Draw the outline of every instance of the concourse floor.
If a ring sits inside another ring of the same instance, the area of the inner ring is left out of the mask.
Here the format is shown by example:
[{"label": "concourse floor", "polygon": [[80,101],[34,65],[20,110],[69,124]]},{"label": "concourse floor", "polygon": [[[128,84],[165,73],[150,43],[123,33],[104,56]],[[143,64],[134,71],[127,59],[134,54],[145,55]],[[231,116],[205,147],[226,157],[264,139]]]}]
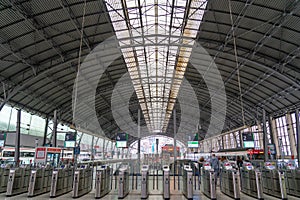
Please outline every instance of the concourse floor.
[{"label": "concourse floor", "polygon": [[[55,198],[50,198],[48,193],[44,194],[31,198],[27,197],[27,193],[11,197],[6,197],[5,193],[0,193],[0,200],[51,200],[55,199],[60,200],[65,200],[72,199],[72,192],[68,193]],[[163,200],[162,191],[162,181],[160,176],[158,180],[153,181],[152,177],[149,178],[149,192],[150,194],[148,200]],[[186,198],[182,195],[182,191],[180,189],[178,190],[178,180],[175,181],[176,186],[174,190],[174,179],[171,177],[170,187],[171,195],[171,200],[185,200]],[[139,188],[136,190],[131,190],[128,196],[123,199],[125,200],[135,200],[140,199],[140,185],[135,186],[133,183],[134,188]],[[115,185],[113,182],[113,190],[107,195],[100,200],[118,200],[118,195],[117,190],[115,190]],[[198,186],[195,191],[194,189],[194,195],[193,200],[210,200],[198,190]],[[95,191],[93,189],[91,192],[83,196],[75,199],[82,200],[93,200],[95,195]],[[225,194],[221,193],[219,187],[217,187],[217,200],[232,200],[232,198],[225,195]],[[242,193],[241,194],[241,200],[254,200],[256,199]],[[276,200],[281,199],[265,195],[264,196],[264,200]],[[299,198],[291,196],[287,196],[289,200],[298,200]],[[182,185],[179,185],[179,186],[182,190]],[[129,183],[132,184],[132,182]],[[158,185],[155,184],[158,183]]]}]

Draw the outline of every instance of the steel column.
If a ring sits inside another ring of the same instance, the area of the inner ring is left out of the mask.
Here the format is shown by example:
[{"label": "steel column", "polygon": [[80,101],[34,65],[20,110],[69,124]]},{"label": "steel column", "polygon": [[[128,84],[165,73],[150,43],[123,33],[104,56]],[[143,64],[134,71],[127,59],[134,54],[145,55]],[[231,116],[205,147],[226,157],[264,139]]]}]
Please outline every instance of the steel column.
[{"label": "steel column", "polygon": [[43,142],[43,146],[45,146],[47,141],[48,126],[49,124],[49,119],[48,116],[45,120],[45,126],[44,133]]},{"label": "steel column", "polygon": [[263,139],[264,143],[263,147],[264,151],[264,160],[265,162],[269,160],[268,157],[268,139],[267,135],[266,120],[266,113],[264,109],[262,110],[263,116]]},{"label": "steel column", "polygon": [[[141,147],[140,149],[141,145],[141,140],[140,136],[141,138],[140,133],[140,124],[141,126],[140,122],[141,118],[140,120],[141,116],[141,111],[142,110],[138,109],[138,161],[139,165],[140,165],[141,155]],[[140,170],[140,166],[139,167]]]},{"label": "steel column", "polygon": [[103,143],[102,148],[102,158],[104,161],[105,157],[105,152],[104,154],[105,150],[105,139],[103,137],[103,141],[102,145]]},{"label": "steel column", "polygon": [[21,126],[20,128],[21,122],[21,110],[17,110],[17,121],[16,128],[15,145],[15,152],[14,159],[16,166],[19,166],[20,148],[20,138],[21,132],[20,130]]},{"label": "steel column", "polygon": [[298,168],[300,165],[300,141],[299,143],[300,139],[300,130],[299,115],[299,109],[296,109],[295,113],[296,117],[296,129],[297,145],[297,154],[298,164]]},{"label": "steel column", "polygon": [[52,147],[56,147],[57,145],[57,110],[54,111],[53,124],[52,139]]},{"label": "steel column", "polygon": [[91,149],[91,153],[90,160],[94,160],[94,134],[92,137]]}]

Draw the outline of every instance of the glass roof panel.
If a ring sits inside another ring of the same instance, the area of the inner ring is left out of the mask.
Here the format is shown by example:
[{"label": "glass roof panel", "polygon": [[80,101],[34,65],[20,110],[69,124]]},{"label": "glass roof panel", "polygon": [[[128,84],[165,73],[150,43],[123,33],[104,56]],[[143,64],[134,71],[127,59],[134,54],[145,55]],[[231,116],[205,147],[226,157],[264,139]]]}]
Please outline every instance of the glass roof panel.
[{"label": "glass roof panel", "polygon": [[173,1],[165,0],[107,0],[106,5],[121,49],[138,98],[150,133],[165,132],[173,109],[192,49],[204,12],[206,8],[207,0],[177,0]]}]

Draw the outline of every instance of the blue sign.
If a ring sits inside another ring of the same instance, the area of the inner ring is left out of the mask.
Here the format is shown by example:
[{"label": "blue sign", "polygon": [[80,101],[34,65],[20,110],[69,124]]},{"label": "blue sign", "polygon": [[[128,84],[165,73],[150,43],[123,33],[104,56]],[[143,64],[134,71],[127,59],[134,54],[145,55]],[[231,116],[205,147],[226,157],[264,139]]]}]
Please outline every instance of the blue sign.
[{"label": "blue sign", "polygon": [[80,153],[80,147],[74,147],[74,155],[79,155]]}]

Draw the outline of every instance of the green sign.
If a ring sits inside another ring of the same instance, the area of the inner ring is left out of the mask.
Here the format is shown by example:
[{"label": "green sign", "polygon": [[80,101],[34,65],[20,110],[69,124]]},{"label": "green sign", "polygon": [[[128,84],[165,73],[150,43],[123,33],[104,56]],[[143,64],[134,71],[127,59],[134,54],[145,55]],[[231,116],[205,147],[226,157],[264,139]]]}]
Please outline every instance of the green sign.
[{"label": "green sign", "polygon": [[199,146],[199,142],[197,141],[188,141],[188,147],[191,148],[198,148]]}]

